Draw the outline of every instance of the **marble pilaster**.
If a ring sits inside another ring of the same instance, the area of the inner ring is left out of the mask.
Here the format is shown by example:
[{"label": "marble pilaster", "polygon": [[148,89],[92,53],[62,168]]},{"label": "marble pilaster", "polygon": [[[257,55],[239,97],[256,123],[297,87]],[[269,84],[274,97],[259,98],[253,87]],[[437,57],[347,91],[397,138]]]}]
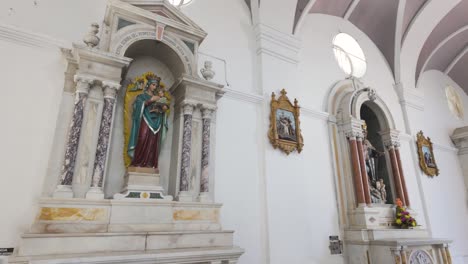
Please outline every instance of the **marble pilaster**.
[{"label": "marble pilaster", "polygon": [[94,78],[83,75],[75,75],[74,80],[76,83],[75,100],[72,120],[71,120],[65,152],[65,157],[62,165],[59,184],[56,189],[53,196],[58,197],[70,198],[74,196],[71,188],[79,144],[84,116],[84,110],[91,85],[94,81]]},{"label": "marble pilaster", "polygon": [[98,139],[96,154],[93,171],[90,190],[86,193],[86,198],[93,198],[102,199],[104,198],[104,194],[102,190],[103,185],[106,161],[107,161],[111,130],[113,118],[114,109],[116,98],[117,91],[120,87],[120,83],[109,82],[103,81],[104,97],[104,104]]},{"label": "marble pilaster", "polygon": [[192,196],[188,194],[189,188],[189,175],[191,164],[191,151],[192,141],[191,143],[192,135],[192,117],[195,106],[194,104],[187,103],[182,105],[183,111],[183,130],[182,145],[181,160],[179,194],[179,199],[184,201]]},{"label": "marble pilaster", "polygon": [[210,128],[211,120],[214,109],[205,107],[202,110],[202,120],[203,124],[202,133],[202,156],[201,167],[200,186],[200,190],[199,201],[205,201],[209,200],[209,177],[210,177],[209,173],[210,169],[209,165],[210,153]]}]

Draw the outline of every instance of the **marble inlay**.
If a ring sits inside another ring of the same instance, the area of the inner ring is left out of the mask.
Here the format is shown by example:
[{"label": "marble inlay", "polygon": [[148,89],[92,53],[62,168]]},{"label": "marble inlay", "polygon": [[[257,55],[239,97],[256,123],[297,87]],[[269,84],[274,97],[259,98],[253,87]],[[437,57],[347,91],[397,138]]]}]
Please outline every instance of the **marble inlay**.
[{"label": "marble inlay", "polygon": [[192,114],[184,114],[183,140],[182,145],[181,167],[180,184],[180,191],[188,191],[189,187],[189,183],[188,179],[190,170],[191,148],[192,120]]},{"label": "marble inlay", "polygon": [[49,221],[107,221],[107,210],[103,208],[58,208],[42,207],[39,214],[38,220]]},{"label": "marble inlay", "polygon": [[173,219],[177,221],[187,221],[204,220],[215,221],[216,223],[219,219],[219,210],[217,209],[213,209],[209,210],[174,210],[173,215]]},{"label": "marble inlay", "polygon": [[84,109],[86,102],[88,94],[86,93],[77,93],[75,103],[73,115],[69,131],[68,139],[66,147],[65,156],[61,171],[61,185],[71,185],[73,180],[73,170],[74,172],[76,158],[83,120],[84,113]]},{"label": "marble inlay", "polygon": [[202,146],[202,164],[201,168],[202,168],[201,174],[200,185],[200,192],[208,192],[209,190],[209,165],[210,143],[210,124],[211,120],[208,118],[204,118],[203,121],[203,125]]},{"label": "marble inlay", "polygon": [[95,161],[92,182],[92,187],[102,187],[103,183],[103,178],[106,159],[109,144],[109,140],[111,128],[113,111],[115,99],[108,98],[104,98],[104,106],[100,128],[96,153],[96,157]]}]

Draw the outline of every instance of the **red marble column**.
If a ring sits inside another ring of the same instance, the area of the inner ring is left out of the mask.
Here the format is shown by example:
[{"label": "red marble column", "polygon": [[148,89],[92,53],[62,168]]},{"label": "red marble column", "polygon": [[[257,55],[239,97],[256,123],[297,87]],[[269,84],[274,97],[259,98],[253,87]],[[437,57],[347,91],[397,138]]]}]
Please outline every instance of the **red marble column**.
[{"label": "red marble column", "polygon": [[403,172],[401,159],[400,155],[399,148],[395,148],[395,152],[397,160],[399,170],[400,178],[404,195],[405,197],[406,206],[410,207],[410,200],[409,198],[407,189],[405,179]]},{"label": "red marble column", "polygon": [[361,170],[361,176],[363,184],[363,188],[366,204],[371,204],[370,192],[369,188],[369,184],[367,172],[365,164],[365,160],[364,156],[362,140],[358,138],[357,143],[357,145],[359,157],[360,166]]},{"label": "red marble column", "polygon": [[397,194],[397,198],[400,198],[404,206],[406,206],[406,201],[405,196],[402,185],[397,158],[396,156],[394,147],[392,145],[389,150],[389,154],[391,162],[392,169],[395,185],[396,190]]},{"label": "red marble column", "polygon": [[355,138],[350,138],[349,141],[350,146],[353,169],[354,177],[354,181],[356,197],[358,204],[365,204],[365,198],[363,190],[363,184],[361,174],[360,165],[359,161],[358,150]]}]

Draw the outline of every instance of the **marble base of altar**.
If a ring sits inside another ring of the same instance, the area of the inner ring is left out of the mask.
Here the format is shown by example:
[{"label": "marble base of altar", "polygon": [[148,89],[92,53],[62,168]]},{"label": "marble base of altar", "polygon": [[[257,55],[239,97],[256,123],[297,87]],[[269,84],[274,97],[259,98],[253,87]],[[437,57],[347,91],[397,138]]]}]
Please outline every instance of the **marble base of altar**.
[{"label": "marble base of altar", "polygon": [[350,264],[372,263],[377,264],[383,263],[410,264],[420,263],[435,264],[451,264],[451,256],[448,247],[450,240],[428,238],[424,239],[422,238],[414,239],[390,239],[374,240],[364,243],[362,242],[358,243],[355,241],[346,243],[346,252],[349,252],[348,260]]},{"label": "marble base of altar", "polygon": [[173,200],[173,197],[164,195],[164,190],[160,183],[160,178],[159,171],[152,168],[134,168],[130,167],[126,178],[127,186],[121,193],[114,195],[114,199],[120,200],[121,199],[156,199]]},{"label": "marble base of altar", "polygon": [[20,243],[8,263],[77,263],[77,259],[82,263],[222,263],[235,263],[244,251],[233,245],[233,231],[222,230],[219,220],[221,204],[211,203],[187,203],[157,199],[144,199],[102,200],[42,198],[39,204],[39,211],[35,221],[29,232],[22,235]]},{"label": "marble base of altar", "polygon": [[[356,229],[375,229],[391,227],[394,223],[395,209],[393,205],[376,204],[371,206],[365,206],[359,207],[349,212],[351,228]],[[417,219],[417,212],[410,209],[406,209],[413,217]]]}]

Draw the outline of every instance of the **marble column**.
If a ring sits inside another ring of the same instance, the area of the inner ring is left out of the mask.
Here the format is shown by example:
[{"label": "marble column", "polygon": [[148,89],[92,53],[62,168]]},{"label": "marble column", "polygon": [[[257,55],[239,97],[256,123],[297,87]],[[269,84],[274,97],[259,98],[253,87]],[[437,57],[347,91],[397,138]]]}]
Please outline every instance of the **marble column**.
[{"label": "marble column", "polygon": [[400,155],[399,146],[395,148],[395,153],[397,160],[399,171],[401,183],[402,185],[403,193],[405,197],[406,206],[409,207],[410,207],[410,201],[407,189],[406,184],[405,178],[402,166],[401,158]]},{"label": "marble column", "polygon": [[99,132],[98,141],[95,158],[94,166],[91,183],[91,187],[87,193],[85,198],[92,199],[104,199],[103,185],[108,154],[113,117],[114,111],[117,92],[120,87],[119,83],[103,81],[104,97],[104,104]]},{"label": "marble column", "polygon": [[448,264],[452,264],[452,259],[448,244],[444,244],[444,246],[443,250],[445,251],[447,259]]},{"label": "marble column", "polygon": [[205,107],[202,110],[202,121],[203,125],[202,132],[202,149],[201,170],[200,183],[200,187],[199,202],[207,202],[211,201],[209,194],[209,180],[210,176],[209,174],[210,168],[209,164],[210,154],[210,128],[212,116],[214,109]]},{"label": "marble column", "polygon": [[368,177],[365,163],[365,159],[363,149],[363,138],[358,136],[357,140],[357,144],[359,159],[359,164],[361,169],[361,173],[363,188],[365,199],[366,204],[370,205],[371,203],[370,190],[369,185],[369,181]]},{"label": "marble column", "polygon": [[192,201],[192,196],[189,192],[189,176],[191,165],[191,156],[192,134],[192,117],[195,105],[187,103],[182,105],[183,115],[183,133],[182,142],[181,165],[180,171],[179,194],[179,201]]},{"label": "marble column", "polygon": [[348,133],[347,136],[349,143],[350,147],[352,164],[354,177],[354,183],[356,198],[359,207],[360,206],[365,205],[366,201],[365,200],[365,194],[364,196],[361,168],[360,164],[359,159],[358,149],[356,141],[356,137],[357,136],[352,133]]},{"label": "marble column", "polygon": [[395,248],[390,248],[390,250],[392,253],[392,255],[394,259],[394,263],[397,264],[402,264],[401,248],[399,247],[393,247]]},{"label": "marble column", "polygon": [[66,144],[65,157],[62,165],[59,184],[56,189],[53,195],[54,197],[71,198],[73,197],[72,185],[76,160],[81,133],[84,115],[84,111],[88,95],[91,85],[94,81],[93,78],[83,75],[76,74],[74,78],[76,84],[75,99],[73,115],[69,129],[67,142]]},{"label": "marble column", "polygon": [[399,171],[400,171],[398,164],[397,158],[395,152],[395,146],[393,145],[386,145],[387,148],[389,152],[389,156],[390,158],[393,176],[394,181],[396,190],[397,196],[396,198],[400,198],[403,204],[403,206],[406,206],[406,200],[405,195],[403,189],[401,178]]}]

